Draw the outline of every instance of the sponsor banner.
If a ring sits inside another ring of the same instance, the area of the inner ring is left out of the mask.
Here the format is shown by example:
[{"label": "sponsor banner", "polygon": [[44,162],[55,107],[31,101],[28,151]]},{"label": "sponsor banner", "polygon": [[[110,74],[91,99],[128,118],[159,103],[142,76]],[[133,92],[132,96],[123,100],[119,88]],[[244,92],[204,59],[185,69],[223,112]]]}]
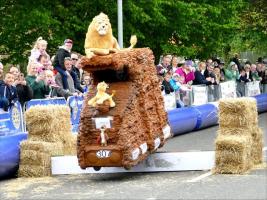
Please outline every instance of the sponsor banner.
[{"label": "sponsor banner", "polygon": [[245,96],[255,96],[259,94],[260,94],[260,81],[252,81],[254,82],[250,82],[246,83],[245,92]]},{"label": "sponsor banner", "polygon": [[220,83],[221,93],[221,98],[236,98],[236,85],[235,81],[226,81],[228,82],[224,82]]},{"label": "sponsor banner", "polygon": [[81,112],[84,98],[81,96],[72,96],[68,98],[67,103],[71,110],[71,121],[73,125],[75,124],[79,124]]},{"label": "sponsor banner", "polygon": [[207,91],[207,87],[205,86],[194,86],[192,87],[193,93],[193,105],[199,105],[206,104],[208,101]]}]

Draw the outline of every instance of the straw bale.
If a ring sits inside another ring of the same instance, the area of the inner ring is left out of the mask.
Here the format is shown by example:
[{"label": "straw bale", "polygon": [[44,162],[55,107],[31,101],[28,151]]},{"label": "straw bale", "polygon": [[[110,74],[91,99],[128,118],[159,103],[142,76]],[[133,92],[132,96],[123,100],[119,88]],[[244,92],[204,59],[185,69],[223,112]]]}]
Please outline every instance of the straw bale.
[{"label": "straw bale", "polygon": [[219,115],[219,123],[220,127],[235,128],[241,127],[244,128],[249,128],[258,125],[258,114],[253,115],[252,113],[242,114],[236,113],[226,114],[222,112],[220,112]]},{"label": "straw bale", "polygon": [[215,169],[215,173],[221,173],[240,174],[244,173],[252,167],[252,162],[250,158],[251,154],[251,150],[252,140],[251,136],[246,135],[242,136],[241,135],[235,136],[229,135],[231,136],[223,135],[219,136],[216,140],[216,148],[215,161],[216,165]]},{"label": "straw bale", "polygon": [[39,165],[49,167],[51,166],[51,161],[50,154],[48,153],[44,153],[39,151],[31,150],[22,150],[20,154],[20,164],[25,165]]},{"label": "straw bale", "polygon": [[219,101],[219,123],[221,127],[247,127],[254,126],[258,125],[258,116],[257,111],[256,100],[248,97],[249,98],[243,98],[233,99],[231,98],[227,99],[223,99]]},{"label": "straw bale", "polygon": [[68,106],[62,105],[46,105],[44,106],[38,105],[32,107],[26,111],[25,115],[27,128],[29,133],[29,135],[39,135],[44,138],[44,135],[51,135],[53,138],[53,134],[59,131],[70,131],[71,129],[70,114],[70,110]]},{"label": "straw bale", "polygon": [[223,111],[225,113],[235,113],[246,114],[249,112],[253,112],[257,113],[257,107],[256,100],[255,98],[247,97],[244,97],[240,98],[228,98],[220,99],[219,102],[219,111]]},{"label": "straw bale", "polygon": [[252,159],[254,164],[257,165],[262,163],[263,161],[263,151],[262,153],[263,145],[263,133],[262,129],[258,128],[257,128],[252,131],[252,142],[251,159]]},{"label": "straw bale", "polygon": [[51,176],[51,167],[49,167],[38,165],[27,165],[21,164],[19,167],[18,176],[21,177],[38,177]]},{"label": "straw bale", "polygon": [[228,136],[227,135],[231,136],[229,135],[236,136],[234,135],[239,136],[243,136],[243,135],[247,136],[251,136],[252,135],[252,131],[255,129],[255,125],[254,127],[245,128],[243,127],[239,128],[227,127],[219,127],[218,132],[217,130],[217,135],[221,135],[220,136],[224,135]]},{"label": "straw bale", "polygon": [[70,132],[70,134],[66,134],[65,138],[63,140],[64,151],[64,155],[77,155],[77,137],[76,135],[72,135]]},{"label": "straw bale", "polygon": [[24,140],[26,141],[22,141],[20,144],[21,153],[23,153],[24,150],[29,150],[36,151],[44,153],[48,153],[52,156],[64,155],[63,154],[63,146],[62,142],[51,143],[49,142],[38,141]]}]

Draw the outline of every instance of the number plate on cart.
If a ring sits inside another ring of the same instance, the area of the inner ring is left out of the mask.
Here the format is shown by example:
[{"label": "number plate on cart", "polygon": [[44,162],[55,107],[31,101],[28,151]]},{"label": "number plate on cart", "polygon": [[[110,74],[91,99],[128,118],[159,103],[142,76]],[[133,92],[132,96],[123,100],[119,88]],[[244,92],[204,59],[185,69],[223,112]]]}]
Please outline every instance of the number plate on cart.
[{"label": "number plate on cart", "polygon": [[96,156],[99,158],[107,158],[111,156],[111,151],[109,150],[100,150],[96,152]]}]

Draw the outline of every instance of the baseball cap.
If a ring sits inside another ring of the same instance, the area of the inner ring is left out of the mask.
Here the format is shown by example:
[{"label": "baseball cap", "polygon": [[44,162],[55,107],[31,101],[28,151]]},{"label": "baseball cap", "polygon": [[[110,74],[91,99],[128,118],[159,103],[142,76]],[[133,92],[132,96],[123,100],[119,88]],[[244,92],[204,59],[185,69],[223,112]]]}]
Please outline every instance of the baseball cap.
[{"label": "baseball cap", "polygon": [[64,44],[68,43],[72,43],[74,42],[70,39],[65,39]]}]

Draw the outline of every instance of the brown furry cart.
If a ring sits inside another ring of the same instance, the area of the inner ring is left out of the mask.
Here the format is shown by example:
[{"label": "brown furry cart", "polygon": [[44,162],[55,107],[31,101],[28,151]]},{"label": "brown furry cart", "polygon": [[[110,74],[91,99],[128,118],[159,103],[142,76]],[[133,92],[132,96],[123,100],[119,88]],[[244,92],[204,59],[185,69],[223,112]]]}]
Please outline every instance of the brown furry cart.
[{"label": "brown furry cart", "polygon": [[[154,64],[154,57],[152,51],[148,48],[142,48],[138,49],[134,49],[104,56],[96,56],[90,59],[83,57],[82,60],[83,69],[91,74],[94,81],[94,86],[85,98],[85,102],[82,110],[79,128],[78,141],[78,148],[77,146],[79,164],[81,168],[93,167],[98,170],[101,167],[112,167],[116,166],[128,169],[145,159],[148,155],[163,145],[165,141],[170,135],[170,129],[167,119],[167,115],[164,109],[163,99],[161,95],[160,84]],[[117,105],[113,108],[109,108],[106,104],[96,107],[89,106],[87,102],[96,94],[96,84],[103,81],[109,84],[109,88],[106,92],[110,94],[115,91],[113,99]],[[111,126],[104,131],[108,138],[108,146],[101,146],[98,141],[100,130],[97,126],[97,120],[104,119],[110,121]]]}]

